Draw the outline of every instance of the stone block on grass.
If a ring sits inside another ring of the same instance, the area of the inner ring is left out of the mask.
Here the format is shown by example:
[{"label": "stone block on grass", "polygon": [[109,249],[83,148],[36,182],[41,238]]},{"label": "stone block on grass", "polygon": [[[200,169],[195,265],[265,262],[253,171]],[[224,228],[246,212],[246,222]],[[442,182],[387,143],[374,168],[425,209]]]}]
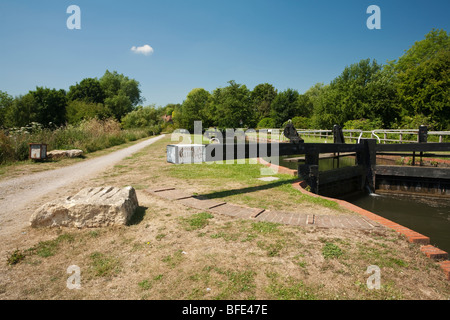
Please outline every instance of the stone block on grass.
[{"label": "stone block on grass", "polygon": [[126,225],[138,207],[138,202],[135,189],[130,186],[124,188],[108,187],[84,188],[75,195],[48,202],[36,210],[30,218],[30,225],[33,227],[73,227],[78,228],[103,227],[117,225]]}]

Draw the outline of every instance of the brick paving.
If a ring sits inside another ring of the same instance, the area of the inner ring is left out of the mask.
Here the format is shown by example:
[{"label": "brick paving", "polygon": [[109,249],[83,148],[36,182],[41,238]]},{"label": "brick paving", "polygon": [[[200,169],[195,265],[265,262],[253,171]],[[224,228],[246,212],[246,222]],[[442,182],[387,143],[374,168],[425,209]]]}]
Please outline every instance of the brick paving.
[{"label": "brick paving", "polygon": [[208,211],[213,213],[231,216],[236,218],[247,219],[252,219],[256,221],[263,221],[288,225],[301,226],[313,226],[321,228],[361,229],[369,230],[383,228],[381,224],[370,220],[364,217],[356,216],[339,216],[321,215],[305,214],[293,212],[271,211],[258,208],[250,208],[215,200],[203,198],[191,195],[173,188],[152,189],[145,190],[146,192],[169,200],[176,201],[181,204],[196,209]]}]

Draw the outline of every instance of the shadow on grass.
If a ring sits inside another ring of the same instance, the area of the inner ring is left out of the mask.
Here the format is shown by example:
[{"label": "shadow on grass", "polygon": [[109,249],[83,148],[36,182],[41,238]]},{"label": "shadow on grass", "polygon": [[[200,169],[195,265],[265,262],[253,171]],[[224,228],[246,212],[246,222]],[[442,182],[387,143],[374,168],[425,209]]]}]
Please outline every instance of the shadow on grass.
[{"label": "shadow on grass", "polygon": [[199,197],[202,197],[210,199],[222,198],[224,197],[242,194],[260,191],[278,187],[284,185],[288,184],[292,184],[297,181],[301,180],[297,178],[293,178],[293,179],[278,181],[265,184],[257,186],[229,190],[214,192],[199,195]]},{"label": "shadow on grass", "polygon": [[129,226],[134,225],[138,225],[144,219],[146,212],[146,211],[148,208],[149,207],[139,206],[135,211],[133,215],[130,219],[127,225]]}]

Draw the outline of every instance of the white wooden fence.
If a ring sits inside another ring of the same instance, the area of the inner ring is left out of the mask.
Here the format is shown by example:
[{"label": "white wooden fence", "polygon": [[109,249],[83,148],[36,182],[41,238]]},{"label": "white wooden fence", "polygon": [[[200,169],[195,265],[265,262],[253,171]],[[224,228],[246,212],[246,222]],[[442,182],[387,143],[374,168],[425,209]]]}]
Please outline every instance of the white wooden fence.
[{"label": "white wooden fence", "polygon": [[[411,143],[418,142],[418,137],[419,129],[379,129],[371,131],[355,130],[347,130],[343,129],[344,138],[350,140],[350,142],[358,142],[362,138],[369,138],[377,139],[379,143]],[[332,130],[317,130],[301,129],[297,131],[300,136],[309,137],[313,137],[329,139],[333,139],[333,134]],[[450,131],[428,131],[428,137],[433,136],[438,136],[437,142],[445,142],[443,137],[450,137]],[[272,136],[273,140],[287,141],[288,139],[284,137],[282,129],[265,129],[264,131],[271,135],[271,131],[279,133],[278,138]],[[411,140],[411,135],[415,136],[415,138]]]}]

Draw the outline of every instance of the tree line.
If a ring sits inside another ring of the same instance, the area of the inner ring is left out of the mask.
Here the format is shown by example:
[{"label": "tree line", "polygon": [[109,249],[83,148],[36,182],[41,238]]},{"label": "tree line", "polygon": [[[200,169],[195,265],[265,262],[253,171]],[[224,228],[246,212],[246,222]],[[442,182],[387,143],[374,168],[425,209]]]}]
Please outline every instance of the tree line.
[{"label": "tree line", "polygon": [[194,89],[189,93],[183,103],[174,107],[170,106],[175,126],[192,130],[194,120],[202,120],[205,127],[214,126],[232,128],[240,127],[261,128],[280,128],[289,120],[298,128],[331,129],[335,123],[347,129],[372,130],[378,128],[418,128],[421,124],[435,130],[450,130],[450,38],[446,30],[433,30],[422,40],[417,42],[399,58],[383,65],[374,60],[366,59],[346,67],[341,74],[328,84],[318,83],[302,94],[291,88],[279,92],[274,86],[268,83],[259,84],[251,91],[244,85],[231,80],[226,88],[218,88],[210,92],[200,88]]},{"label": "tree line", "polygon": [[[226,87],[217,88],[210,92],[202,88],[196,88],[190,91],[182,103],[157,107],[153,105],[143,107],[139,82],[116,72],[107,72],[100,78],[88,78],[70,87],[68,91],[38,87],[25,95],[13,98],[0,90],[0,127],[17,127],[36,122],[46,125],[62,125],[66,123],[74,123],[93,117],[118,119],[124,128],[156,126],[164,126],[168,129],[182,128],[192,130],[196,120],[202,121],[203,127],[236,128],[282,128],[287,121],[292,121],[296,128],[330,129],[335,123],[347,129],[371,130],[378,128],[416,128],[423,124],[433,130],[450,130],[450,37],[446,31],[433,29],[422,40],[415,43],[400,57],[383,65],[374,60],[365,59],[344,68],[343,72],[328,84],[317,83],[302,94],[292,87],[280,92],[270,83],[257,84],[251,91],[245,84],[239,84],[231,79]],[[169,121],[165,122],[162,117],[169,115]]]},{"label": "tree line", "polygon": [[100,119],[113,118],[120,121],[122,117],[135,109],[137,105],[143,101],[138,82],[114,71],[107,70],[101,78],[85,78],[81,82],[71,86],[67,92],[62,89],[54,89],[39,87],[25,94],[14,98],[5,92],[0,91],[0,127],[6,128],[17,127],[24,127],[32,123],[38,123],[46,127],[57,127],[67,124],[77,124],[82,120],[96,117]]}]

